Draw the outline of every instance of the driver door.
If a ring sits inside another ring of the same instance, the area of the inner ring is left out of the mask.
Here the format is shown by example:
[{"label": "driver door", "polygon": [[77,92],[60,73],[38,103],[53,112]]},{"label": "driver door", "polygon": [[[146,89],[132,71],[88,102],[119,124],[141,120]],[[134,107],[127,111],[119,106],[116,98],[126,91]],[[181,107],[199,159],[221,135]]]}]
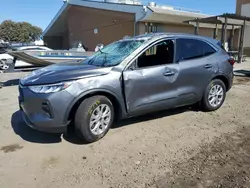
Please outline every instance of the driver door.
[{"label": "driver door", "polygon": [[124,71],[123,73],[125,96],[128,111],[130,115],[138,115],[143,114],[147,112],[170,108],[174,107],[177,103],[177,92],[176,81],[178,77],[179,71],[178,64],[174,64],[174,40],[163,40],[152,45],[139,55],[129,68]]}]

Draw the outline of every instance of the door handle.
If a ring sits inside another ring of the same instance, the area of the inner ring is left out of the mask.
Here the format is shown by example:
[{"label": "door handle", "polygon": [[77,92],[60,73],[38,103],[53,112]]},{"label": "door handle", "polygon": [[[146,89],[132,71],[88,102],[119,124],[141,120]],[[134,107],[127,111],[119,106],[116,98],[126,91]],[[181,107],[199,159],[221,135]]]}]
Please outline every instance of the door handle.
[{"label": "door handle", "polygon": [[210,64],[207,64],[203,67],[207,69],[214,67]]},{"label": "door handle", "polygon": [[165,76],[171,76],[175,74],[175,72],[171,71],[167,71],[162,74]]}]

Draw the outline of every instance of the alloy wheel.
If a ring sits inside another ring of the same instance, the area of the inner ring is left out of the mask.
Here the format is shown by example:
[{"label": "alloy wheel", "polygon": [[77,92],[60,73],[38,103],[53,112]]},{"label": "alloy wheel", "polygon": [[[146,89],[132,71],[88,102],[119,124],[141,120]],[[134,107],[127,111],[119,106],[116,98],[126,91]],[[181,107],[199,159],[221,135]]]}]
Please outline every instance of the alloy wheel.
[{"label": "alloy wheel", "polygon": [[217,84],[212,87],[210,89],[208,97],[208,101],[211,106],[216,108],[217,107],[222,103],[224,96],[224,92],[222,86],[218,84]]},{"label": "alloy wheel", "polygon": [[90,124],[89,122],[90,129],[92,133],[93,134],[98,136],[99,135],[103,133],[107,128],[111,120],[111,110],[109,106],[105,104],[100,104],[102,105],[97,106],[93,111],[90,118]]}]

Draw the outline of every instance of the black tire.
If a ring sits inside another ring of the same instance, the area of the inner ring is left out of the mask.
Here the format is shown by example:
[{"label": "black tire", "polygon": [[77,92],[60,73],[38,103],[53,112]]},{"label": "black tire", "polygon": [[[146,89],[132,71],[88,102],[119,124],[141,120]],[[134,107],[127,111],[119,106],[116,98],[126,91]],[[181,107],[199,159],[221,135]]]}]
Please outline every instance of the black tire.
[{"label": "black tire", "polygon": [[[214,111],[220,108],[223,104],[226,97],[226,89],[225,85],[223,81],[219,79],[215,79],[211,81],[207,87],[204,93],[203,97],[201,101],[201,106],[203,110],[208,112],[210,111]],[[208,95],[209,97],[209,93],[211,89],[214,85],[220,85],[222,87],[223,91],[223,98],[220,104],[217,106],[216,107],[211,105],[209,102]]]},{"label": "black tire", "polygon": [[[94,96],[86,99],[81,103],[76,112],[74,121],[75,127],[75,131],[79,138],[89,143],[91,143],[97,141],[105,136],[113,123],[114,117],[114,109],[112,103],[107,97],[97,95],[99,96]],[[101,104],[105,104],[109,106],[111,113],[111,118],[109,123],[107,127],[103,133],[99,135],[96,135],[92,133],[89,125],[91,116],[94,110]]]}]

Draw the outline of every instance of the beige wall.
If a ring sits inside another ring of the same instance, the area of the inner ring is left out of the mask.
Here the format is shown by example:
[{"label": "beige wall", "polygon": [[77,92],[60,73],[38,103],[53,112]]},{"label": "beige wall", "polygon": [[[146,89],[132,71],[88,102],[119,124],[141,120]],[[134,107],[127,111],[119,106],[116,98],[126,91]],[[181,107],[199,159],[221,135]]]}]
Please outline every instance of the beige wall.
[{"label": "beige wall", "polygon": [[[172,23],[167,24],[159,23],[155,23],[157,26],[157,32],[170,32],[183,33],[194,34],[194,26],[190,25],[182,24],[170,24]],[[213,29],[209,28],[199,28],[199,34],[203,36],[213,37]],[[139,34],[144,34],[145,32],[145,23],[141,22],[138,27],[139,27]],[[219,30],[218,33],[218,38],[220,38],[221,34],[221,30]]]},{"label": "beige wall", "polygon": [[236,0],[236,14],[240,15],[241,13],[241,7],[242,5],[250,3],[250,0]]},{"label": "beige wall", "polygon": [[182,25],[166,24],[159,24],[157,28],[158,32],[170,32],[185,33],[193,34],[194,32],[194,27],[192,26],[186,25]]},{"label": "beige wall", "polygon": [[[95,46],[100,43],[102,43],[105,45],[122,38],[127,35],[132,36],[134,35],[134,14],[112,11],[102,10],[98,9],[81,7],[77,6],[72,6],[68,12],[68,17],[69,39],[69,44],[71,44],[75,41],[81,40],[90,50],[94,50]],[[94,28],[98,29],[98,33],[96,35],[94,32]]]},{"label": "beige wall", "polygon": [[[237,0],[236,10],[236,14],[244,16],[248,16],[249,18],[250,14],[250,0]],[[250,55],[250,26],[246,26],[245,32],[244,45],[244,53],[248,55]],[[241,31],[238,31],[237,41],[238,39],[239,41],[239,32]]]},{"label": "beige wall", "polygon": [[[157,25],[157,32],[170,32],[183,33],[194,34],[194,26],[190,25],[178,24],[167,23],[169,24],[157,23],[153,23]],[[210,28],[199,28],[199,35],[204,36],[213,37],[214,31],[214,29]],[[144,34],[145,32],[145,24],[144,22],[140,22],[138,25],[138,34]],[[233,45],[234,50],[236,47],[237,49],[238,43],[237,30],[236,32],[235,30],[235,35],[233,43],[234,47]],[[217,40],[221,40],[221,29],[218,29],[217,38]],[[228,30],[227,34],[227,38],[228,40],[231,35],[231,30]]]}]

